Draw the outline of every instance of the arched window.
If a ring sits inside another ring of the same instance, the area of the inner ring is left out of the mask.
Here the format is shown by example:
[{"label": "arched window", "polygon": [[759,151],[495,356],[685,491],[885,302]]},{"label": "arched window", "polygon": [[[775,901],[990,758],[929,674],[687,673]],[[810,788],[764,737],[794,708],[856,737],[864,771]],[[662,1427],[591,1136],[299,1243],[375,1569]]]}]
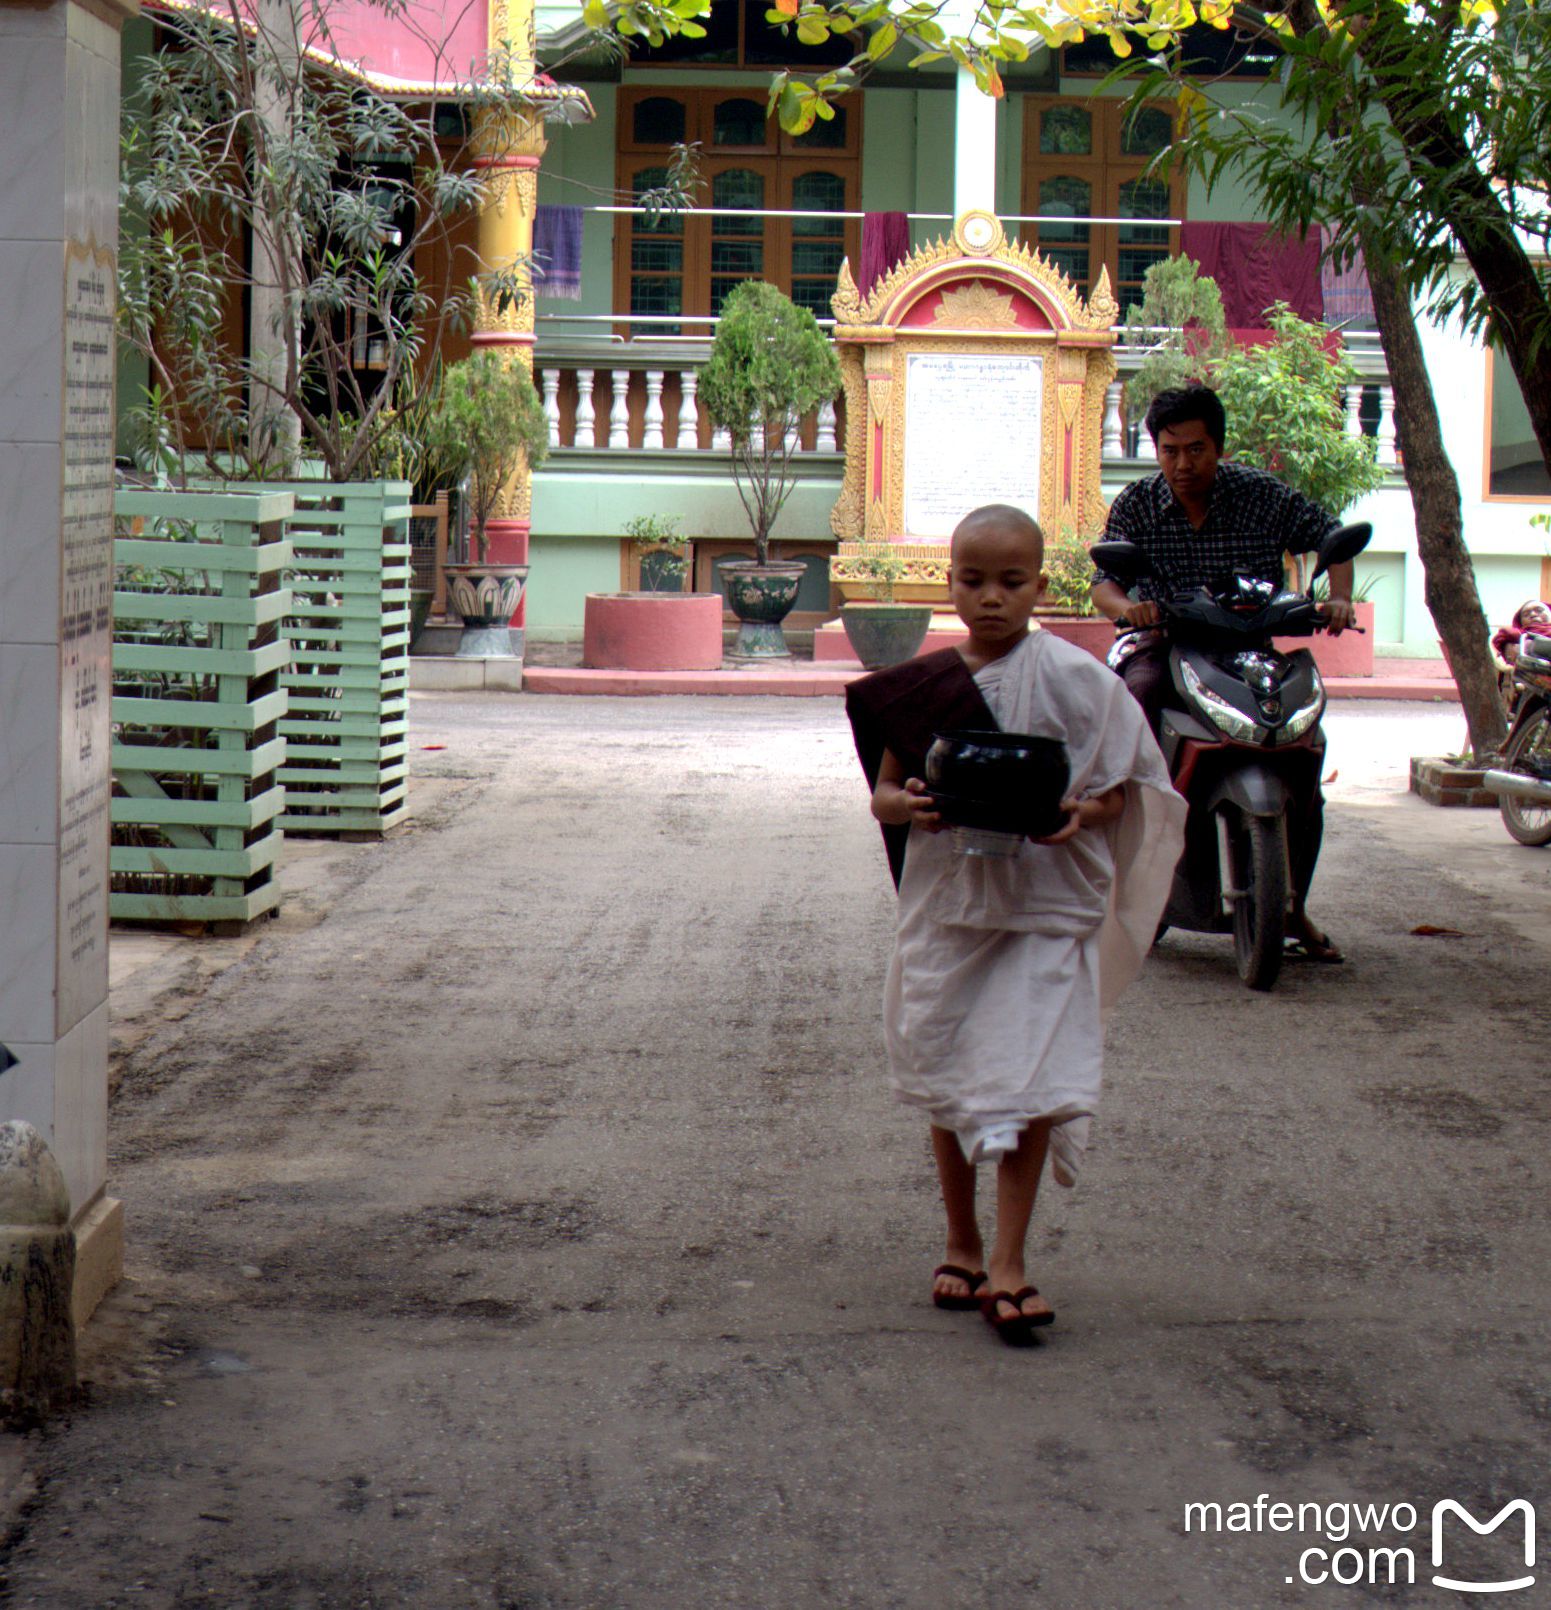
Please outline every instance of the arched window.
[{"label": "arched window", "polygon": [[634,143],[638,145],[670,145],[682,143],[686,140],[686,110],[682,101],[673,97],[655,95],[636,101],[633,111],[632,131]]},{"label": "arched window", "polygon": [[621,192],[638,196],[665,181],[670,147],[687,141],[701,144],[701,188],[695,209],[685,214],[621,218],[616,231],[616,308],[665,320],[683,315],[685,323],[635,326],[634,334],[707,333],[692,323],[693,315],[715,315],[738,282],[755,277],[777,285],[820,317],[828,317],[841,261],[849,255],[855,264],[860,252],[859,143],[862,101],[858,95],[803,136],[789,136],[766,113],[766,101],[723,87],[628,86],[620,92],[618,185]]},{"label": "arched window", "polygon": [[1122,101],[1102,98],[1054,100],[1030,96],[1027,101],[1022,211],[1047,221],[1023,226],[1022,238],[1064,271],[1084,295],[1090,294],[1102,267],[1106,269],[1123,318],[1126,308],[1140,302],[1146,268],[1178,250],[1178,229],[1174,224],[1140,222],[1183,218],[1186,195],[1183,177],[1149,172],[1153,159],[1171,144],[1174,112],[1167,105],[1147,105],[1127,119]]},{"label": "arched window", "polygon": [[713,146],[763,147],[767,143],[766,132],[767,115],[765,102],[742,98],[732,98],[716,103],[713,113]]},{"label": "arched window", "polygon": [[710,255],[710,313],[718,315],[728,293],[745,279],[766,277],[766,219],[758,215],[766,209],[766,178],[752,169],[740,167],[716,174],[711,183],[712,205]]},{"label": "arched window", "polygon": [[[684,218],[677,213],[661,213],[651,220],[637,215],[633,220],[629,267],[629,311],[636,314],[669,315],[683,312],[684,254]],[[664,185],[668,175],[664,166],[642,167],[632,175],[631,190],[635,197]]]},{"label": "arched window", "polygon": [[816,316],[827,317],[840,266],[846,254],[846,220],[841,215],[846,209],[846,182],[842,174],[821,168],[794,175],[790,187],[790,209],[819,216],[790,219],[790,295],[796,304],[809,308]]}]

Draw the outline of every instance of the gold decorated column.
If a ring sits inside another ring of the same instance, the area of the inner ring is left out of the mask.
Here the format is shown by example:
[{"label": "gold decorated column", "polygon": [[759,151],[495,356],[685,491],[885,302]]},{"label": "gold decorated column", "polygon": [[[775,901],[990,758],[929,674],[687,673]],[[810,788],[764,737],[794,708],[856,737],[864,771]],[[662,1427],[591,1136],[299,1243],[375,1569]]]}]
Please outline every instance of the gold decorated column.
[{"label": "gold decorated column", "polygon": [[[478,227],[479,273],[500,273],[528,260],[532,252],[538,171],[546,145],[543,102],[537,97],[525,108],[490,107],[478,113],[474,134],[474,164],[488,176]],[[520,91],[536,85],[534,0],[489,0],[490,72]],[[496,298],[481,294],[473,340],[476,347],[490,348],[533,373],[534,307],[531,290],[500,310]],[[500,563],[528,563],[531,502],[531,470],[523,458],[503,493],[488,527],[490,561]],[[512,624],[522,626],[526,608],[520,602]]]}]

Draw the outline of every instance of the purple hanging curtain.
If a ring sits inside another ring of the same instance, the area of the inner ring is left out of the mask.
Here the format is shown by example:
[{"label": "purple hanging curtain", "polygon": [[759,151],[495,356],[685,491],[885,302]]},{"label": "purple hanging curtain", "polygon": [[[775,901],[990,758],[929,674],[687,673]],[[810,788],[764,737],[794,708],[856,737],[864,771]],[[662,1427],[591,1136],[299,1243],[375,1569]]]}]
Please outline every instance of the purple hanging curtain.
[{"label": "purple hanging curtain", "polygon": [[581,268],[582,208],[577,205],[541,204],[536,207],[533,236],[533,279],[537,294],[566,300],[581,300]]},{"label": "purple hanging curtain", "polygon": [[858,290],[863,297],[895,266],[910,255],[910,235],[907,215],[902,212],[866,212],[863,219],[860,268],[857,278]]},{"label": "purple hanging curtain", "polygon": [[1279,300],[1287,303],[1302,319],[1318,321],[1325,317],[1320,272],[1320,243],[1317,230],[1301,238],[1277,234],[1264,224],[1206,222],[1185,222],[1181,229],[1181,252],[1198,262],[1201,273],[1214,279],[1221,293],[1227,326],[1231,329],[1265,329],[1265,310]]}]

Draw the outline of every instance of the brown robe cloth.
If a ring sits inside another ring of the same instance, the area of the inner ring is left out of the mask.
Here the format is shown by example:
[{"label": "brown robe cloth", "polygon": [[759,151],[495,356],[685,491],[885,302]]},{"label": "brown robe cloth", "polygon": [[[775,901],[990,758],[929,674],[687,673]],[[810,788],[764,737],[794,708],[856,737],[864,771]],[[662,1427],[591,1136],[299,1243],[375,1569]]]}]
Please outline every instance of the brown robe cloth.
[{"label": "brown robe cloth", "polygon": [[[958,649],[949,647],[869,675],[847,685],[845,703],[860,762],[870,788],[876,786],[885,750],[893,752],[908,776],[924,778],[926,753],[937,734],[956,730],[993,731],[999,727]],[[895,887],[899,886],[909,832],[909,824],[880,824]]]}]

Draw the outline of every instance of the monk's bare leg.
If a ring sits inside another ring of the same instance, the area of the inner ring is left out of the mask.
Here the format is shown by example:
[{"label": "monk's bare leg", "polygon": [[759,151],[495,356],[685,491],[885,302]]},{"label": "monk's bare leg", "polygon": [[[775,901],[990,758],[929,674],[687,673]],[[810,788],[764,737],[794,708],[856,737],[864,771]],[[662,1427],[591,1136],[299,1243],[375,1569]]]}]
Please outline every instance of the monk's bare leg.
[{"label": "monk's bare leg", "polygon": [[[932,1144],[947,1218],[947,1238],[944,1262],[978,1274],[983,1268],[983,1247],[975,1210],[976,1170],[965,1158],[956,1133],[933,1125],[931,1129]],[[967,1281],[950,1275],[938,1275],[934,1281],[933,1296],[967,1297],[971,1294]]]},{"label": "monk's bare leg", "polygon": [[[1025,1243],[1048,1147],[1050,1124],[1042,1121],[1024,1127],[1017,1149],[1004,1155],[998,1165],[996,1231],[989,1264],[990,1290],[1016,1292],[1029,1283],[1025,1271]],[[1041,1295],[1025,1298],[1021,1310],[1028,1317],[1052,1311]],[[998,1312],[1010,1317],[1012,1308],[1003,1304]]]}]

